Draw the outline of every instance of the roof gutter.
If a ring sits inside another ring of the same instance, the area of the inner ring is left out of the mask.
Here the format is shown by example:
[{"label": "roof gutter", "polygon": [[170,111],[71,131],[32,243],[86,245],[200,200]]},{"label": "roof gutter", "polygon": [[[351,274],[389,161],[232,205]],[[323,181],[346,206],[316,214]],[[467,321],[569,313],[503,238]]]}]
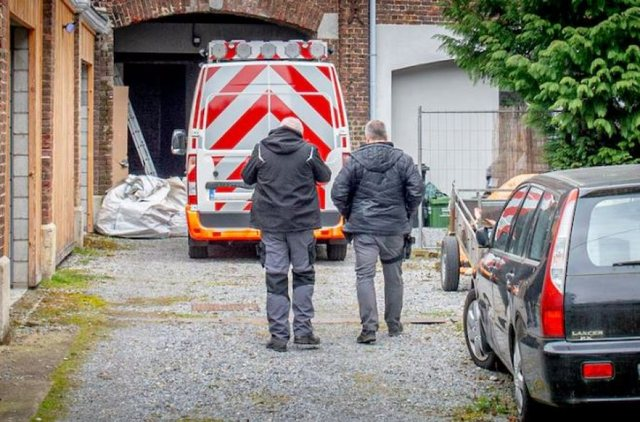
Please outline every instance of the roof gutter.
[{"label": "roof gutter", "polygon": [[92,6],[90,0],[70,0],[76,14],[78,14],[80,20],[88,26],[91,30],[100,35],[108,33],[112,30],[110,26],[108,16],[105,11]]}]

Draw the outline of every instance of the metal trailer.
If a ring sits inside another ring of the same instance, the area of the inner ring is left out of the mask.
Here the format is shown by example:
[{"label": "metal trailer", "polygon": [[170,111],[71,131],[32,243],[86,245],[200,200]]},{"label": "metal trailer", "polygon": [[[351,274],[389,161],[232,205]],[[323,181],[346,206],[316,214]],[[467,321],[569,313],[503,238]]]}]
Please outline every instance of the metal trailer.
[{"label": "metal trailer", "polygon": [[[485,251],[477,244],[476,233],[477,229],[493,228],[506,201],[508,195],[497,195],[493,192],[502,192],[511,193],[510,189],[457,189],[454,184],[452,188],[449,205],[449,223],[448,232],[443,239],[441,246],[440,260],[441,282],[444,291],[457,291],[461,274],[471,274],[472,270],[482,257]],[[500,196],[499,200],[491,198],[495,196]]]}]

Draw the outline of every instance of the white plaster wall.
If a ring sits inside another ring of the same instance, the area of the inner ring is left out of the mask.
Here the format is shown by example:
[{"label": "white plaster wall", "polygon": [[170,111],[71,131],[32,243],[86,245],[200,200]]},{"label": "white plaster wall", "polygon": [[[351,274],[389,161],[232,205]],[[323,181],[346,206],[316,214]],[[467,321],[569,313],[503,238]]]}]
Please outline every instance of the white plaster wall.
[{"label": "white plaster wall", "polygon": [[398,146],[417,158],[418,144],[418,123],[417,110],[420,105],[426,113],[422,114],[422,161],[430,167],[429,180],[444,191],[449,191],[453,181],[464,188],[482,188],[485,183],[486,170],[492,161],[497,125],[497,91],[487,84],[472,84],[467,75],[452,62],[448,61],[424,65],[394,72],[392,82],[392,116],[393,128],[391,136]]},{"label": "white plaster wall", "polygon": [[[377,25],[377,80],[376,117],[387,123],[392,140],[417,161],[418,141],[418,105],[429,111],[482,111],[497,110],[499,103],[498,90],[482,82],[474,84],[466,74],[454,64],[451,58],[441,48],[441,43],[435,36],[447,32],[444,27],[437,25]],[[492,136],[494,130],[493,115],[486,114],[477,116],[465,115],[454,122],[455,116],[429,116],[430,123],[424,119],[423,136],[433,141],[423,149],[424,163],[432,167],[428,177],[441,189],[448,191],[453,180],[470,187],[483,186],[486,167],[491,163]]]}]

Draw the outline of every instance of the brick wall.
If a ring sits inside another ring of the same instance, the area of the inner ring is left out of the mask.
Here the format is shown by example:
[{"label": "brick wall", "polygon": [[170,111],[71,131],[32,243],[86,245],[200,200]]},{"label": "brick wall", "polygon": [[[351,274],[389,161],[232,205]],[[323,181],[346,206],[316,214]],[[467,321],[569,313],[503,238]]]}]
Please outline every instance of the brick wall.
[{"label": "brick wall", "polygon": [[[363,142],[363,127],[368,119],[369,87],[369,17],[368,0],[324,0],[308,1],[286,0],[252,0],[211,2],[207,0],[96,0],[93,4],[106,8],[115,28],[121,27],[168,15],[199,12],[212,13],[226,13],[249,16],[257,16],[268,21],[295,27],[313,36],[324,13],[337,13],[339,18],[339,40],[329,40],[329,45],[335,50],[330,60],[336,65],[342,84],[354,147]],[[99,195],[111,186],[111,124],[113,65],[113,35],[99,37],[96,58],[95,164],[95,191]],[[433,24],[442,22],[437,0],[385,0],[377,2],[377,21],[381,24]],[[211,10],[209,3],[222,3],[222,10]]]},{"label": "brick wall", "polygon": [[443,22],[441,14],[440,0],[387,0],[378,2],[377,9],[377,24],[437,24]]},{"label": "brick wall", "polygon": [[54,62],[54,27],[56,7],[56,0],[43,0],[43,58],[42,63],[43,67],[42,72],[42,224],[45,225],[53,222],[53,203],[52,199],[53,179],[53,88],[55,63]]},{"label": "brick wall", "polygon": [[9,59],[10,49],[8,0],[0,0],[0,256],[6,255],[5,246],[5,231],[6,223],[5,218],[6,214],[6,187],[4,183],[7,169],[6,162],[7,158],[6,153],[6,148],[9,136],[8,129],[9,110],[8,105],[9,86],[8,82],[9,74]]},{"label": "brick wall", "polygon": [[112,142],[113,138],[112,127],[113,89],[114,68],[113,61],[113,34],[99,35],[96,39],[96,46],[94,62],[94,145],[93,151],[94,155],[94,192],[99,195],[103,193],[112,186],[111,162],[112,158]]},{"label": "brick wall", "polygon": [[354,147],[360,144],[363,140],[363,128],[368,119],[369,113],[369,49],[369,15],[368,0],[352,0],[350,1],[340,1],[339,18],[340,52],[338,70],[344,94],[351,132],[352,140]]}]

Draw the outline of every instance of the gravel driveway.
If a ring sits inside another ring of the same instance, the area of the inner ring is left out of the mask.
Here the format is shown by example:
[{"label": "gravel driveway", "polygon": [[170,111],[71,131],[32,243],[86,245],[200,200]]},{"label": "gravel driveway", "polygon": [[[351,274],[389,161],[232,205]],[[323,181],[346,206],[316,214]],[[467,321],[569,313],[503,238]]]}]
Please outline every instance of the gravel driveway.
[{"label": "gravel driveway", "polygon": [[[318,350],[303,350],[291,345],[288,353],[276,353],[265,348],[268,334],[264,309],[265,298],[264,275],[251,247],[214,248],[210,260],[189,260],[185,239],[121,241],[130,248],[87,261],[73,256],[64,265],[109,277],[92,285],[91,291],[109,301],[113,330],[97,344],[78,373],[70,397],[68,421],[161,420],[376,420],[429,421],[449,420],[481,397],[499,396],[511,401],[511,377],[475,368],[468,356],[461,329],[461,312],[469,281],[463,281],[459,292],[442,292],[434,259],[419,258],[404,262],[405,304],[404,311],[405,335],[389,339],[383,325],[374,346],[356,344],[355,339],[359,331],[351,249],[345,262],[320,261],[316,264],[317,280],[314,302],[316,309],[315,328],[323,343]],[[380,310],[384,309],[380,274],[377,280]]]}]

